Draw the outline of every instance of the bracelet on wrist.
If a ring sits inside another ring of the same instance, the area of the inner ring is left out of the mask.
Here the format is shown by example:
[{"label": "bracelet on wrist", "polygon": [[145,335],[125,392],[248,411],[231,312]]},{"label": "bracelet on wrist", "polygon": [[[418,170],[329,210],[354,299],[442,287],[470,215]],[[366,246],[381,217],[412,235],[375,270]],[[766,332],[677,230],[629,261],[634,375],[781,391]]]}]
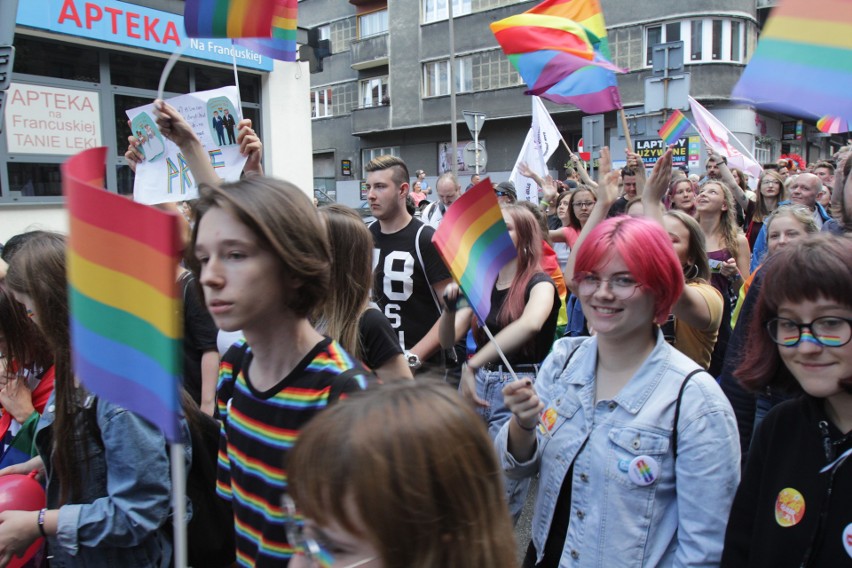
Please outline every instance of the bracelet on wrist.
[{"label": "bracelet on wrist", "polygon": [[550,203],[548,201],[544,200],[540,200],[540,205],[542,205],[546,208],[548,208],[550,207]]},{"label": "bracelet on wrist", "polygon": [[39,531],[42,537],[48,537],[44,528],[45,517],[47,510],[46,508],[42,508],[38,514],[38,518],[37,522]]},{"label": "bracelet on wrist", "polygon": [[515,421],[519,428],[520,428],[525,431],[529,432],[533,432],[537,429],[537,425],[532,426],[534,427],[529,428],[525,426],[515,417]]}]

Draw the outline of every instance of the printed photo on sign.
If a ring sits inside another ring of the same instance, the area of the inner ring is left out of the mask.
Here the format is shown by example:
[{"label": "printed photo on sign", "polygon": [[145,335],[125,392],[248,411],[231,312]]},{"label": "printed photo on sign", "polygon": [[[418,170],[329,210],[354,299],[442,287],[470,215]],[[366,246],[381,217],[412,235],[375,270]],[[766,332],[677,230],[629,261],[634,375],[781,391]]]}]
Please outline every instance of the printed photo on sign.
[{"label": "printed photo on sign", "polygon": [[[155,127],[153,103],[125,111],[131,122],[132,132],[142,143],[141,148],[146,159],[137,165],[134,183],[134,200],[146,204],[178,202],[194,199],[198,196],[198,188],[187,161],[176,145],[161,135]],[[193,129],[207,152],[212,166],[219,177],[226,181],[238,181],[247,158],[241,154],[236,142],[238,117],[236,112],[238,95],[235,85],[222,88],[182,95],[165,101],[179,112]]]},{"label": "printed photo on sign", "polygon": [[139,148],[143,153],[147,161],[153,162],[160,158],[165,153],[165,142],[163,137],[157,128],[154,119],[144,112],[131,121],[131,129],[134,135],[139,141],[141,145]]},{"label": "printed photo on sign", "polygon": [[207,111],[211,126],[211,130],[215,135],[215,139],[220,146],[236,144],[236,125],[239,119],[234,107],[226,97],[216,97],[209,100],[207,104]]}]

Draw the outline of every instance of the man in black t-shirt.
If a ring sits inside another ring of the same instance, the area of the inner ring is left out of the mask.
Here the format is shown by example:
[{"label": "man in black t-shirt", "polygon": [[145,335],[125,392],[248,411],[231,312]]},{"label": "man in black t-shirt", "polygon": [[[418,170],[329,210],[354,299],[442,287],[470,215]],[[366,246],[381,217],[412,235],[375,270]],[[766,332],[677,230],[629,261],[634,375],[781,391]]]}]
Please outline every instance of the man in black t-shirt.
[{"label": "man in black t-shirt", "polygon": [[367,164],[367,197],[371,211],[378,221],[369,226],[374,238],[374,276],[373,295],[376,302],[390,321],[397,334],[410,366],[416,368],[439,351],[438,322],[440,314],[439,298],[450,281],[450,274],[431,242],[434,230],[409,214],[405,206],[405,199],[409,190],[409,174],[405,163],[399,158],[392,156],[379,156]]}]

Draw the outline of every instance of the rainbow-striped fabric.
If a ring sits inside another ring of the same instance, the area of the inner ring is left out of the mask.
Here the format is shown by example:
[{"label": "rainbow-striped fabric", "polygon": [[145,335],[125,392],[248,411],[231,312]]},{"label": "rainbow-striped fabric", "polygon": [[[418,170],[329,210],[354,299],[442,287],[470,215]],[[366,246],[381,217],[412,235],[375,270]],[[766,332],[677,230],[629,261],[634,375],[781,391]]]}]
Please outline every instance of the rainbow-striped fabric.
[{"label": "rainbow-striped fabric", "polygon": [[245,46],[269,57],[284,61],[293,62],[297,61],[298,51],[296,39],[297,16],[298,10],[298,0],[275,0],[275,8],[272,23],[272,33],[271,38],[250,38],[236,39],[235,43]]},{"label": "rainbow-striped fabric", "polygon": [[527,94],[536,95],[561,104],[572,104],[588,113],[597,113],[622,108],[614,72],[622,71],[611,63],[604,17],[598,0],[546,0],[534,8],[491,24],[491,28],[498,42],[529,88]]},{"label": "rainbow-striped fabric", "polygon": [[184,22],[185,30],[188,37],[203,38],[239,38],[243,37],[260,38],[269,38],[272,34],[272,24],[277,0],[185,0]]},{"label": "rainbow-striped fabric", "polygon": [[232,346],[221,360],[217,392],[217,408],[222,421],[217,473],[217,493],[232,503],[235,519],[237,562],[239,566],[277,566],[285,563],[295,551],[285,538],[281,497],[287,486],[285,457],[297,440],[300,430],[308,421],[335,401],[367,387],[366,373],[358,362],[333,340],[325,339],[312,349],[290,375],[282,378],[278,385],[262,393],[252,387],[249,370],[253,354],[244,340]]},{"label": "rainbow-striped fabric", "polygon": [[733,96],[763,108],[815,119],[828,115],[840,118],[848,125],[852,118],[852,64],[852,3],[847,0],[782,0],[777,3],[763,29],[755,52],[733,91]]},{"label": "rainbow-striped fabric", "polygon": [[517,251],[510,237],[490,179],[486,178],[458,198],[446,212],[440,225],[433,237],[433,243],[453,276],[461,288],[480,321],[485,322],[490,310],[492,292],[500,270],[506,263],[517,256]]},{"label": "rainbow-striped fabric", "polygon": [[675,110],[658,132],[661,138],[667,146],[676,144],[678,140],[689,128],[691,124],[680,110]]},{"label": "rainbow-striped fabric", "polygon": [[848,121],[840,117],[827,115],[818,120],[816,126],[820,132],[831,134],[838,134],[851,131],[850,130]]},{"label": "rainbow-striped fabric", "polygon": [[69,291],[71,337],[74,372],[88,390],[147,419],[162,429],[168,440],[178,443],[181,439],[178,423],[180,412],[178,391],[182,364],[180,303],[176,280],[180,249],[179,224],[176,216],[129,200],[102,189],[107,148],[102,147],[84,151],[69,159],[62,167],[63,188],[70,216],[70,231],[67,264]]}]

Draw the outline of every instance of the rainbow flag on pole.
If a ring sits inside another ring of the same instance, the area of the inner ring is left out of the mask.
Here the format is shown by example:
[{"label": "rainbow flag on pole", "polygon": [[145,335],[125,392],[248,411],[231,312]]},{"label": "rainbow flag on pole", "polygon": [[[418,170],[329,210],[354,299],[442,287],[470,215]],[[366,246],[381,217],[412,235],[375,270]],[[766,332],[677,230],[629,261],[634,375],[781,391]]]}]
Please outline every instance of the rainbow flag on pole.
[{"label": "rainbow flag on pole", "polygon": [[102,189],[107,148],[101,147],[85,151],[70,158],[62,167],[63,188],[70,216],[68,268],[71,337],[74,371],[88,390],[147,419],[161,428],[170,442],[181,442],[178,420],[180,414],[179,389],[182,360],[181,304],[177,290],[177,268],[181,249],[177,216],[132,201]]},{"label": "rainbow flag on pole", "polygon": [[670,146],[677,143],[678,139],[688,130],[691,124],[680,110],[675,110],[658,132],[662,140],[665,142],[666,146]]},{"label": "rainbow flag on pole", "polygon": [[501,268],[518,254],[510,237],[490,179],[486,178],[458,198],[446,212],[440,225],[433,237],[433,243],[467,298],[480,321],[484,323],[491,306],[491,294]]},{"label": "rainbow flag on pole", "polygon": [[298,0],[276,0],[272,24],[272,38],[254,38],[236,39],[235,43],[242,45],[269,57],[279,60],[293,62],[297,61],[298,51],[296,37]]},{"label": "rainbow flag on pole", "polygon": [[201,38],[235,38],[246,37],[269,38],[272,34],[272,22],[277,0],[185,0],[184,21],[185,30],[188,37]]},{"label": "rainbow flag on pole", "polygon": [[527,94],[536,95],[561,104],[572,104],[588,113],[597,113],[622,108],[614,72],[623,71],[612,64],[603,14],[598,0],[546,0],[534,8],[491,24],[491,29],[502,48],[529,88]]},{"label": "rainbow flag on pole", "polygon": [[848,0],[781,0],[773,10],[762,32],[756,49],[733,92],[733,96],[759,107],[794,115],[816,119],[828,115],[841,118],[847,122],[852,121],[852,17],[852,3]]}]

